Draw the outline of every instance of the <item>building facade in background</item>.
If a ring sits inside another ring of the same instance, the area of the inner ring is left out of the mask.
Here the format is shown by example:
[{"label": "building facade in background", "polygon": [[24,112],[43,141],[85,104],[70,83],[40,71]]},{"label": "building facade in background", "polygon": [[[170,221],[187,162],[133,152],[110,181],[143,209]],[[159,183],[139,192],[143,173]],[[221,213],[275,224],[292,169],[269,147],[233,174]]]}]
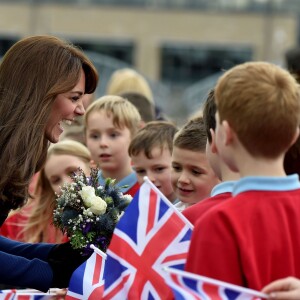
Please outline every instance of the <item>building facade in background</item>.
[{"label": "building facade in background", "polygon": [[[51,34],[70,40],[86,51],[91,51],[105,56],[109,56],[124,65],[132,66],[148,78],[151,82],[159,82],[161,90],[161,98],[161,106],[171,114],[177,114],[172,109],[188,114],[195,109],[186,103],[190,99],[181,99],[184,90],[195,84],[209,76],[219,73],[241,62],[252,60],[264,60],[284,65],[284,51],[298,44],[298,14],[299,0],[172,0],[56,0],[6,1],[0,0],[0,56],[4,53],[13,43],[24,36],[40,34]],[[106,79],[100,73],[100,93],[104,94]],[[167,103],[180,103],[179,107]],[[106,78],[110,72],[104,72]]]}]

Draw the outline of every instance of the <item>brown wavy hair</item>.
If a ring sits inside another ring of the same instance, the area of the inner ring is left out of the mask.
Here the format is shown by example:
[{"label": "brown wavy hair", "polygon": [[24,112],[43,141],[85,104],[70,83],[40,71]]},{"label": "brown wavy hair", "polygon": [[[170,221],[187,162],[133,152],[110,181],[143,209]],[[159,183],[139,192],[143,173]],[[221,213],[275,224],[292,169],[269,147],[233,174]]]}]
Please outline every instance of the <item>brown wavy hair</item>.
[{"label": "brown wavy hair", "polygon": [[71,44],[53,36],[33,36],[22,39],[11,47],[4,56],[0,66],[0,173],[0,208],[1,214],[5,214],[11,209],[15,209],[23,205],[28,197],[28,187],[31,177],[43,166],[47,154],[48,142],[44,134],[46,125],[53,102],[58,94],[65,93],[73,89],[80,77],[81,68],[85,72],[86,80],[85,93],[93,93],[97,87],[98,77],[97,71],[90,60],[85,56],[83,52]]}]

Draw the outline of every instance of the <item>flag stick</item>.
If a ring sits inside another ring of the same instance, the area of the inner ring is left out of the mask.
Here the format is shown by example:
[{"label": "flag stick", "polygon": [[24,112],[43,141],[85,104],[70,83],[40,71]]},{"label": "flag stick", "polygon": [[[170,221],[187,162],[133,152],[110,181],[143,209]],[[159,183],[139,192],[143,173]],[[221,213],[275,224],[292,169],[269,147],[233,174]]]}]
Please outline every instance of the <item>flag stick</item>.
[{"label": "flag stick", "polygon": [[91,250],[92,249],[98,254],[104,258],[102,259],[106,259],[107,258],[107,254],[102,251],[94,245],[92,243],[90,246]]}]

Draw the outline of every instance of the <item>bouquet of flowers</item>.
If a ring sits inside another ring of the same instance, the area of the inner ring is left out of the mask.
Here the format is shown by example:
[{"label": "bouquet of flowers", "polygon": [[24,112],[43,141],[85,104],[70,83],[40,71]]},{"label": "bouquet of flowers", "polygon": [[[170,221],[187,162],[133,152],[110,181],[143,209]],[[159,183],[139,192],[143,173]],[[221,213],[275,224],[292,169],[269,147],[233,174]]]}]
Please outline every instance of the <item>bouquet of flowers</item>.
[{"label": "bouquet of flowers", "polygon": [[80,168],[78,172],[71,175],[73,182],[69,184],[65,184],[62,188],[61,194],[57,197],[56,206],[54,210],[54,225],[66,233],[70,240],[71,245],[75,249],[81,249],[83,255],[91,253],[90,245],[93,244],[100,249],[105,252],[110,242],[115,226],[133,197],[129,195],[125,195],[119,190],[122,188],[115,186],[115,180],[107,178],[104,186],[100,185],[98,178],[99,170],[96,168],[91,168],[91,174],[88,178]]}]

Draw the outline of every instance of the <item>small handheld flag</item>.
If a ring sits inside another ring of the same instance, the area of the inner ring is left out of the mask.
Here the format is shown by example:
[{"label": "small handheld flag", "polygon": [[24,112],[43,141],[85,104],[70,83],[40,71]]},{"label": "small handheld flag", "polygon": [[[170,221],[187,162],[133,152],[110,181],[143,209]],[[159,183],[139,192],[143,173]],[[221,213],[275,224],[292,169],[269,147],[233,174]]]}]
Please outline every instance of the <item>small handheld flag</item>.
[{"label": "small handheld flag", "polygon": [[173,297],[171,289],[165,284],[162,272],[162,266],[170,266],[183,269],[186,259],[192,231],[192,226],[185,218],[147,178],[140,188],[127,208],[117,225],[107,252],[107,259],[104,273],[105,283],[105,289],[103,299],[169,299]]},{"label": "small handheld flag", "polygon": [[184,271],[172,268],[163,268],[169,276],[165,276],[166,283],[172,288],[175,300],[255,300],[266,299],[269,297],[267,295],[257,291],[228,283],[199,275]]},{"label": "small handheld flag", "polygon": [[106,254],[99,249],[93,245],[90,246],[94,251],[90,258],[77,268],[74,272],[70,280],[69,287],[65,300],[76,300],[80,299],[95,300],[101,299],[103,293],[104,287],[104,283],[103,276]]}]

